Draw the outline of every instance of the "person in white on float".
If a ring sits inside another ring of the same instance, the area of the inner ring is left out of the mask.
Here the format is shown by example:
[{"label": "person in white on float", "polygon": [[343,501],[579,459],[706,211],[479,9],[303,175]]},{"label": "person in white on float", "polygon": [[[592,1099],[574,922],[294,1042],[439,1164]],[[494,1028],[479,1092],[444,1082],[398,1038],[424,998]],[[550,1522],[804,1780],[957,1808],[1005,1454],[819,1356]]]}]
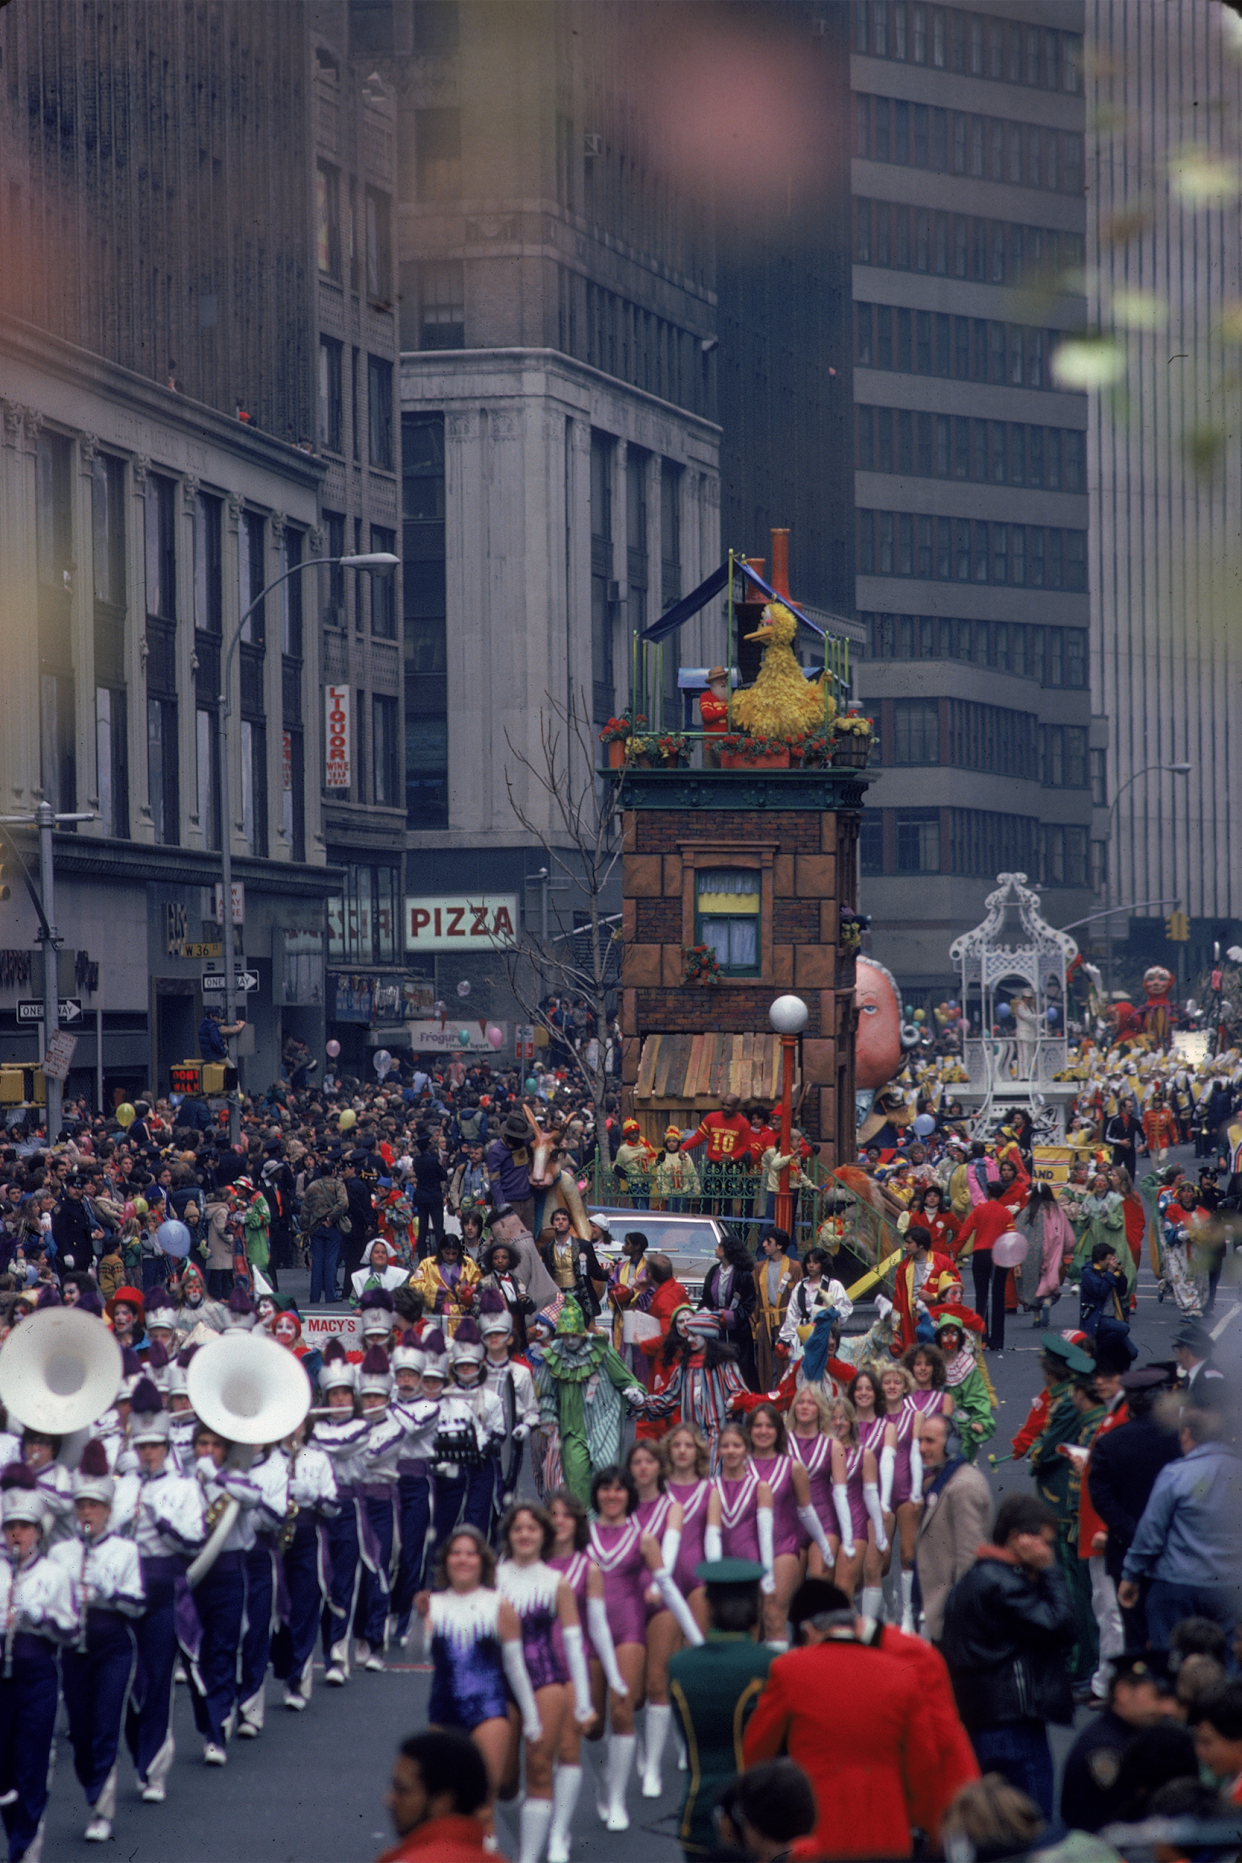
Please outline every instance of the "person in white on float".
[{"label": "person in white on float", "polygon": [[816,1315],[822,1310],[835,1310],[842,1327],[852,1314],[853,1305],[842,1283],[828,1274],[831,1258],[827,1250],[814,1245],[807,1253],[802,1278],[794,1288],[784,1320],[778,1334],[778,1343],[788,1347],[789,1364],[796,1364],[804,1354],[806,1330],[813,1326]]},{"label": "person in white on float", "polygon": [[69,1576],[83,1621],[82,1633],[76,1645],[63,1651],[62,1680],[75,1773],[84,1790],[90,1815],[84,1835],[87,1841],[106,1842],[111,1837],[117,1797],[117,1761],[126,1706],[138,1654],[133,1622],[143,1614],[146,1602],[137,1544],[113,1530],[112,1512],[117,1483],[108,1472],[106,1448],[98,1439],[87,1442],[72,1481],[79,1533],[77,1540],[57,1542],[48,1556]]}]

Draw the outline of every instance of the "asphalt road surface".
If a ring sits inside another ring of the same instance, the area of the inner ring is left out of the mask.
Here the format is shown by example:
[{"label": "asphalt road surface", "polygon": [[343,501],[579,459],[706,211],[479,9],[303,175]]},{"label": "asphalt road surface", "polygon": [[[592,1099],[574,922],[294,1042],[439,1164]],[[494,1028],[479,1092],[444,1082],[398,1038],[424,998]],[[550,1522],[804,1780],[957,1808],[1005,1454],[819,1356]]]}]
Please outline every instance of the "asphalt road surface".
[{"label": "asphalt road surface", "polygon": [[[355,1675],[344,1689],[326,1689],[319,1673],[309,1709],[297,1716],[282,1709],[280,1687],[269,1681],[267,1726],[258,1741],[232,1744],[226,1769],[204,1767],[185,1687],[177,1689],[176,1731],[178,1750],[164,1806],[141,1804],[127,1755],[122,1760],[113,1856],[133,1863],[365,1863],[393,1841],[383,1801],[392,1755],[401,1738],[424,1725],[429,1681],[416,1634],[410,1651],[393,1651],[387,1673]],[[665,1764],[666,1794],[660,1802],[640,1800],[636,1780],[630,1793],[631,1830],[622,1836],[604,1833],[595,1814],[589,1758],[573,1847],[576,1863],[680,1863],[682,1853],[674,1838],[681,1793],[670,1742]],[[1036,1360],[1040,1340],[1028,1317],[1010,1315],[1004,1358],[989,1360],[1001,1405],[993,1453],[1004,1454],[1040,1384]],[[46,1863],[92,1855],[82,1838],[86,1815],[63,1726],[58,1735],[44,1855]],[[1158,1303],[1149,1266],[1143,1266],[1134,1334],[1141,1362],[1169,1355],[1177,1315],[1171,1303]],[[1213,1320],[1219,1361],[1236,1372],[1242,1364],[1242,1328],[1237,1283],[1226,1271]],[[1007,1491],[1030,1489],[1026,1464],[1002,1463],[991,1475],[998,1499]],[[511,1858],[517,1855],[515,1809],[499,1813],[502,1847]],[[1076,1325],[1077,1301],[1066,1297],[1054,1312],[1054,1324]]]}]

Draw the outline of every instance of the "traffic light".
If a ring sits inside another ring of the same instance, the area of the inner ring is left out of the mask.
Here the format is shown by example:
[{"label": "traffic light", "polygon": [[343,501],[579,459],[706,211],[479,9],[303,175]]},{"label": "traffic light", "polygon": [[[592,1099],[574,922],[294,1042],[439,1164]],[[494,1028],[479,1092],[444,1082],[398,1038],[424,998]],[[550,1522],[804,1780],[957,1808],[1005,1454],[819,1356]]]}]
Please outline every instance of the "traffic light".
[{"label": "traffic light", "polygon": [[1188,915],[1177,910],[1166,919],[1166,936],[1168,941],[1175,942],[1187,942],[1190,937],[1190,923]]}]

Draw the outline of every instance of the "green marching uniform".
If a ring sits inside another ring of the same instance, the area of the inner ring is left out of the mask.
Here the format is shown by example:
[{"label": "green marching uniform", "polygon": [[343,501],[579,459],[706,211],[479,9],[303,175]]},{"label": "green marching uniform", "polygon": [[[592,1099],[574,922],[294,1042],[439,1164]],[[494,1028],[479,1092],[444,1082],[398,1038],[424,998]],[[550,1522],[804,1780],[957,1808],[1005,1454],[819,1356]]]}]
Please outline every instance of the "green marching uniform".
[{"label": "green marching uniform", "polygon": [[1030,1460],[1038,1495],[1056,1513],[1058,1524],[1058,1558],[1074,1610],[1079,1633],[1071,1658],[1071,1677],[1076,1684],[1088,1680],[1099,1662],[1098,1628],[1092,1607],[1088,1562],[1079,1557],[1078,1536],[1081,1472],[1072,1459],[1058,1453],[1060,1445],[1088,1446],[1105,1414],[1100,1403],[1083,1412],[1076,1406],[1072,1386],[1051,1409],[1047,1423],[1031,1447]]},{"label": "green marching uniform", "polygon": [[[688,1764],[686,1794],[677,1833],[687,1860],[710,1855],[720,1848],[712,1813],[721,1792],[745,1767],[742,1745],[744,1733],[777,1652],[753,1639],[748,1632],[724,1632],[712,1628],[702,1645],[675,1653],[669,1664],[670,1697],[682,1729]],[[752,1575],[763,1571],[747,1561],[725,1560],[698,1569],[698,1576],[718,1584],[757,1583]]]}]

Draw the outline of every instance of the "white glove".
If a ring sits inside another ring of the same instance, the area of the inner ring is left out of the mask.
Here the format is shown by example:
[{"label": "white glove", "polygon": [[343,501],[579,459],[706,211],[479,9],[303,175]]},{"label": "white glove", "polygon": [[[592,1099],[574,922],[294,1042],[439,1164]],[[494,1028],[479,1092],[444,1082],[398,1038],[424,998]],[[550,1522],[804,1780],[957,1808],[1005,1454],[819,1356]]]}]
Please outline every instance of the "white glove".
[{"label": "white glove", "polygon": [[834,1505],[840,1530],[841,1546],[842,1552],[847,1559],[852,1559],[857,1554],[853,1534],[853,1525],[846,1483],[833,1483]]},{"label": "white glove", "polygon": [[661,1564],[670,1573],[674,1571],[679,1553],[682,1536],[681,1530],[670,1525],[665,1530],[661,1543]]},{"label": "white glove", "polygon": [[826,1568],[831,1569],[833,1562],[830,1544],[815,1509],[809,1504],[797,1507],[797,1515],[800,1523],[816,1545],[820,1552]]},{"label": "white glove", "polygon": [[618,1695],[624,1695],[627,1691],[627,1686],[618,1665],[604,1599],[600,1597],[587,1597],[587,1621],[592,1643],[600,1660],[609,1687]]},{"label": "white glove", "polygon": [[864,1482],[863,1493],[866,1510],[875,1530],[875,1538],[877,1550],[883,1552],[887,1550],[888,1543],[884,1525],[884,1520],[879,1488],[877,1484]]},{"label": "white glove", "polygon": [[910,1453],[912,1480],[911,1502],[922,1503],[924,1470],[921,1452],[917,1435],[912,1437]]},{"label": "white glove", "polygon": [[642,1386],[636,1384],[627,1386],[624,1393],[626,1401],[635,1409],[641,1409],[645,1402],[648,1394]]},{"label": "white glove", "polygon": [[875,1303],[880,1320],[884,1320],[893,1309],[893,1302],[882,1294],[878,1294]]},{"label": "white glove", "polygon": [[757,1511],[757,1529],[760,1552],[760,1559],[764,1569],[764,1576],[761,1582],[761,1590],[767,1595],[772,1595],[775,1590],[775,1582],[773,1573],[774,1561],[774,1544],[773,1511],[771,1507],[760,1507]]},{"label": "white glove", "polygon": [[703,1635],[684,1598],[668,1570],[661,1566],[653,1575],[666,1607],[674,1616],[689,1646],[696,1647],[704,1642]]},{"label": "white glove", "polygon": [[511,1433],[511,1440],[516,1443],[520,1443],[524,1442],[529,1432],[528,1426],[522,1423],[515,1425]]},{"label": "white glove", "polygon": [[542,1726],[534,1694],[526,1667],[520,1639],[502,1641],[502,1659],[507,1681],[521,1715],[524,1737],[534,1743],[542,1738]]},{"label": "white glove", "polygon": [[879,1464],[880,1488],[883,1511],[887,1513],[892,1511],[892,1492],[895,1473],[896,1453],[894,1446],[887,1445],[880,1451]]},{"label": "white glove", "polygon": [[562,1638],[574,1693],[574,1718],[580,1726],[587,1724],[593,1717],[593,1711],[584,1641],[580,1625],[562,1627]]},{"label": "white glove", "polygon": [[720,1525],[713,1525],[709,1523],[705,1528],[704,1539],[704,1558],[706,1562],[718,1562],[723,1556],[722,1530]]}]

